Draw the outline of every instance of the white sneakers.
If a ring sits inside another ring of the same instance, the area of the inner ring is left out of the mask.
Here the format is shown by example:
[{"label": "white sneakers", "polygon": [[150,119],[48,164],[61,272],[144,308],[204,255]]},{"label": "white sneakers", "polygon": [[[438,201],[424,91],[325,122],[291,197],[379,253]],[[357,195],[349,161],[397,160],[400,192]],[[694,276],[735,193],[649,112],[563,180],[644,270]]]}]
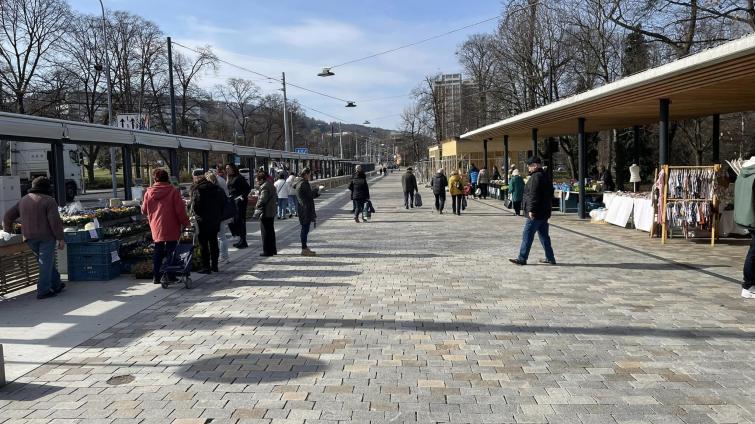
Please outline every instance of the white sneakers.
[{"label": "white sneakers", "polygon": [[751,299],[755,299],[755,285],[748,290],[743,288],[741,293],[741,297],[744,298]]}]

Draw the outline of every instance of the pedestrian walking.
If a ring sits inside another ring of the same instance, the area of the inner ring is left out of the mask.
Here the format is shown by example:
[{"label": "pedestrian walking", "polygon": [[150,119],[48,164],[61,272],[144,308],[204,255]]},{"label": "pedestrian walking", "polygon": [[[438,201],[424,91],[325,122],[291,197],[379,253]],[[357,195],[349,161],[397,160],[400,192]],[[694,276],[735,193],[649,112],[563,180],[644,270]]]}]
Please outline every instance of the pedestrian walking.
[{"label": "pedestrian walking", "polygon": [[288,217],[290,218],[294,215],[298,214],[298,203],[296,194],[294,190],[293,185],[295,181],[298,177],[292,172],[287,178],[286,182],[288,186],[289,190],[288,195]]},{"label": "pedestrian walking", "polygon": [[457,215],[461,214],[463,203],[464,191],[461,174],[458,170],[454,170],[451,175],[448,181],[449,186],[449,190],[452,198],[452,203],[453,213]]},{"label": "pedestrian walking", "polygon": [[213,272],[218,272],[219,251],[218,236],[223,216],[223,209],[225,201],[225,193],[217,184],[217,178],[213,172],[208,173],[197,176],[191,190],[191,211],[196,219],[197,227],[197,239],[200,247],[201,265],[200,274],[209,274]]},{"label": "pedestrian walking", "polygon": [[351,192],[351,197],[355,204],[354,217],[355,222],[359,223],[360,221],[359,216],[364,212],[365,204],[370,198],[369,189],[367,182],[366,175],[359,164],[357,170],[349,185],[349,189]]},{"label": "pedestrian walking", "polygon": [[239,249],[243,249],[248,247],[247,239],[246,220],[246,214],[248,203],[248,198],[251,188],[245,177],[240,174],[238,169],[235,164],[226,164],[227,185],[230,197],[236,202],[237,214],[232,223],[229,227],[233,236],[240,238],[233,246]]},{"label": "pedestrian walking", "polygon": [[275,181],[274,186],[276,190],[277,206],[277,219],[286,219],[286,215],[288,210],[288,200],[290,192],[290,188],[286,181],[286,176],[284,172],[278,172],[278,179]]},{"label": "pedestrian walking", "polygon": [[513,207],[516,215],[519,216],[521,215],[521,211],[522,201],[524,193],[524,181],[520,174],[519,170],[515,168],[509,181],[509,194],[511,198]]},{"label": "pedestrian walking", "polygon": [[300,239],[302,247],[301,256],[316,256],[315,252],[309,249],[307,243],[311,225],[316,224],[316,216],[314,200],[314,194],[309,183],[310,176],[310,172],[309,168],[304,168],[297,179],[293,182],[293,191],[297,200],[298,214],[299,221],[301,226]]},{"label": "pedestrian walking", "polygon": [[52,196],[52,183],[47,177],[41,176],[32,180],[32,187],[24,197],[6,212],[3,218],[3,227],[6,232],[12,233],[13,222],[20,218],[22,226],[23,239],[35,256],[39,266],[39,273],[37,285],[37,300],[52,297],[62,292],[65,287],[56,268],[55,261],[55,248],[61,250],[65,247],[63,225],[58,209],[58,204]]},{"label": "pedestrian walking", "polygon": [[501,179],[501,175],[497,166],[494,166],[493,173],[491,177],[492,180],[499,180]]},{"label": "pedestrian walking", "polygon": [[431,185],[433,193],[435,197],[435,209],[442,215],[446,198],[446,188],[449,184],[448,180],[445,175],[443,168],[437,170],[437,173],[433,177],[431,181]]},{"label": "pedestrian walking", "polygon": [[[162,276],[160,269],[165,258],[172,255],[180,238],[182,227],[187,228],[191,226],[183,200],[178,189],[169,183],[169,176],[166,170],[157,168],[153,172],[153,185],[149,187],[145,193],[142,205],[142,214],[146,216],[149,224],[154,244],[153,263],[153,284],[160,284]],[[171,281],[176,278],[171,275],[167,275]]]},{"label": "pedestrian walking", "polygon": [[273,184],[267,179],[267,175],[263,172],[256,173],[256,183],[259,191],[259,195],[256,207],[255,214],[260,220],[260,224],[263,250],[260,256],[267,257],[272,256],[277,254],[276,239],[274,224],[276,214],[277,194],[276,190]]},{"label": "pedestrian walking", "polygon": [[513,263],[519,265],[526,265],[535,234],[537,233],[545,253],[545,259],[540,260],[541,263],[555,265],[556,261],[551,244],[548,220],[551,215],[551,206],[553,195],[553,187],[543,170],[539,157],[531,157],[528,162],[528,169],[530,176],[524,188],[523,207],[527,219],[524,227],[522,240],[519,255],[516,259],[508,259]]},{"label": "pedestrian walking", "polygon": [[[222,222],[218,234],[218,238],[220,254],[220,260],[225,264],[230,263],[230,259],[228,245],[228,239],[226,233],[226,228],[233,221],[233,217]],[[217,167],[214,171],[217,185],[223,190],[225,196],[224,201],[229,197],[229,193],[225,176],[225,170],[221,167]]]},{"label": "pedestrian walking", "polygon": [[416,177],[413,172],[413,168],[408,166],[406,173],[402,177],[402,186],[404,197],[404,205],[406,209],[414,208],[414,196],[417,191],[418,193],[418,186],[417,182]]},{"label": "pedestrian walking", "polygon": [[735,200],[734,219],[737,224],[749,230],[752,239],[747,253],[745,259],[743,269],[743,279],[741,295],[744,298],[755,299],[755,151],[753,151],[749,160],[744,163],[735,184]]},{"label": "pedestrian walking", "polygon": [[479,174],[479,171],[477,167],[473,164],[471,164],[471,166],[468,172],[468,175],[471,186],[471,192],[474,198],[476,199],[476,192]]},{"label": "pedestrian walking", "polygon": [[490,181],[490,177],[487,169],[483,167],[479,172],[478,176],[477,187],[480,191],[480,195],[484,200],[487,199],[488,193],[488,188]]}]

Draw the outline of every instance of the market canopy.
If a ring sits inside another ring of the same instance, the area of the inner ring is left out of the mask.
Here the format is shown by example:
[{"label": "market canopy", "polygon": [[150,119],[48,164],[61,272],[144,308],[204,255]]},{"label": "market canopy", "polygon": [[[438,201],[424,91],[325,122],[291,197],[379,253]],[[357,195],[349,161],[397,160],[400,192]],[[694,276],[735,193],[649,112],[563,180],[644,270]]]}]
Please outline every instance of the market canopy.
[{"label": "market canopy", "polygon": [[584,92],[461,135],[462,139],[478,141],[488,139],[501,138],[507,134],[512,141],[531,140],[532,129],[537,129],[539,137],[560,136],[577,133],[577,118],[585,118],[586,132],[592,132],[652,123],[659,121],[659,103],[661,99],[670,99],[670,119],[675,120],[746,111],[755,110],[755,34],[745,37],[631,76],[592,90]]}]

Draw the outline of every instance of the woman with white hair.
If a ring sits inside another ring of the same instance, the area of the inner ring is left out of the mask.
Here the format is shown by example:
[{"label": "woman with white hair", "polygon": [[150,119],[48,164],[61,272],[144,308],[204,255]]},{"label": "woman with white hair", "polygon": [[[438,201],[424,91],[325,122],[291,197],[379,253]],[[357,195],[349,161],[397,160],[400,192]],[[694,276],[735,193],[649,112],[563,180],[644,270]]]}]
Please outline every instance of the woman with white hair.
[{"label": "woman with white hair", "polygon": [[446,188],[448,185],[448,180],[444,174],[443,167],[437,170],[436,176],[434,175],[431,181],[431,185],[435,199],[435,208],[441,215],[443,212],[444,206],[446,198]]},{"label": "woman with white hair", "polygon": [[524,181],[520,174],[520,172],[518,169],[514,169],[511,177],[509,181],[509,194],[511,197],[512,202],[515,213],[518,217],[521,213],[521,209],[523,197],[524,189]]}]

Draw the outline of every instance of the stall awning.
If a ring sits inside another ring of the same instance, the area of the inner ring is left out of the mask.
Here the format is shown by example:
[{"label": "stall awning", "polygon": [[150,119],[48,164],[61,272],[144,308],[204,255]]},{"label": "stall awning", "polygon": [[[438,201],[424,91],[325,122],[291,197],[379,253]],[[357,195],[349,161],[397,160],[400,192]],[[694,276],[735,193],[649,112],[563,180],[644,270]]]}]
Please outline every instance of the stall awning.
[{"label": "stall awning", "polygon": [[203,151],[210,151],[211,145],[209,141],[205,139],[192,138],[188,137],[178,137],[180,147],[183,149]]},{"label": "stall awning", "polygon": [[65,123],[66,135],[70,142],[81,143],[125,144],[130,145],[134,143],[134,138],[130,130],[93,124]]},{"label": "stall awning", "polygon": [[234,152],[236,155],[248,157],[246,156],[255,156],[256,154],[256,149],[252,147],[244,146],[235,146],[234,148]]},{"label": "stall awning", "polygon": [[173,135],[147,132],[143,131],[134,131],[135,142],[142,147],[160,149],[167,148],[179,148],[179,142],[177,137]]},{"label": "stall awning", "polygon": [[211,149],[214,152],[229,153],[233,153],[234,151],[234,146],[232,143],[219,141],[210,141]]},{"label": "stall awning", "polygon": [[5,138],[9,138],[18,137],[28,139],[40,139],[41,142],[59,140],[64,137],[64,125],[59,121],[13,114],[0,113],[0,137]]}]

